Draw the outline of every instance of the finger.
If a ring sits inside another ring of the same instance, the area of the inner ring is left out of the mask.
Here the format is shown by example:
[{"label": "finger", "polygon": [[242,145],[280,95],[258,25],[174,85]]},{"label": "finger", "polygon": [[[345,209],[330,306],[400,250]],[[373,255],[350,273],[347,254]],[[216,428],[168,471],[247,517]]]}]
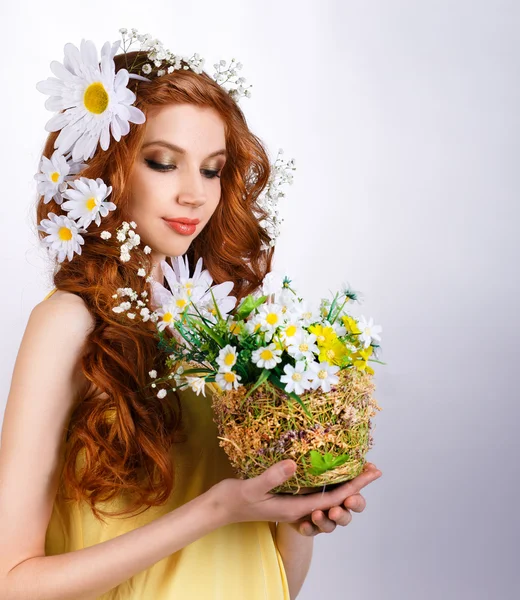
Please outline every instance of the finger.
[{"label": "finger", "polygon": [[320,532],[331,533],[336,528],[337,524],[332,520],[327,517],[324,512],[320,510],[316,510],[311,514],[312,522],[322,531]]},{"label": "finger", "polygon": [[305,521],[300,525],[299,530],[300,534],[305,536],[312,537],[319,534],[321,532],[317,526],[312,523],[312,521]]},{"label": "finger", "polygon": [[366,507],[366,501],[364,497],[360,494],[355,494],[350,496],[345,499],[343,503],[344,507],[360,514]]},{"label": "finger", "polygon": [[[347,497],[355,495],[365,486],[379,478],[383,474],[372,463],[368,463],[369,467],[356,477],[333,490],[326,492],[319,492],[308,494],[302,498],[302,511],[306,514],[315,510],[325,510],[335,506],[342,505]],[[309,510],[304,509],[309,506]]]},{"label": "finger", "polygon": [[329,518],[336,522],[337,525],[344,526],[348,525],[352,520],[352,515],[350,511],[346,509],[339,507],[334,507],[328,511]]}]

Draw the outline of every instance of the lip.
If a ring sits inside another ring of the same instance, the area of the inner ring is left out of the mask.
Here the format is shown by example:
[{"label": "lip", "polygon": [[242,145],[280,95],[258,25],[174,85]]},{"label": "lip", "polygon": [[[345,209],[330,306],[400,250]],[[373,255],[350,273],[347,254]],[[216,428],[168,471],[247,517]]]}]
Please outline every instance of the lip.
[{"label": "lip", "polygon": [[187,236],[193,235],[195,233],[197,224],[200,221],[197,219],[164,219],[168,226],[179,234]]},{"label": "lip", "polygon": [[200,219],[177,218],[165,218],[164,220],[170,223],[175,222],[187,224],[192,225],[197,225],[200,221]]}]

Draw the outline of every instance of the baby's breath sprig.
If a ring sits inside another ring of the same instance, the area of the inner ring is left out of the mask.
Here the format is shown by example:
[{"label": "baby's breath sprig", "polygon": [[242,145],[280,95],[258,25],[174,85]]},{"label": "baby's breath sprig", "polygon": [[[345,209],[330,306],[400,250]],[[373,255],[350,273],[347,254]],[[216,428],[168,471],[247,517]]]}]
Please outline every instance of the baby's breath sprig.
[{"label": "baby's breath sprig", "polygon": [[280,198],[285,197],[285,192],[280,188],[286,183],[293,185],[293,172],[296,168],[294,158],[286,161],[282,160],[283,149],[279,148],[275,162],[271,166],[271,171],[268,183],[258,198],[256,203],[259,208],[265,210],[268,216],[260,221],[260,225],[266,230],[270,238],[269,245],[262,244],[262,250],[266,250],[275,245],[276,241],[280,234],[280,226],[284,219],[279,217],[279,213],[278,206]]},{"label": "baby's breath sprig", "polygon": [[[157,77],[169,74],[176,70],[191,70],[198,74],[202,73],[206,61],[197,52],[191,56],[176,54],[165,48],[162,42],[148,34],[139,34],[136,28],[132,28],[129,33],[125,27],[119,30],[122,37],[122,45],[126,60],[126,55],[134,44],[139,43],[138,53],[130,66],[126,61],[126,66],[131,78],[148,81],[150,80],[144,75],[151,75],[154,70]],[[237,71],[244,66],[233,58],[226,69],[226,61],[222,60],[213,65],[216,71],[211,77],[225,89],[236,102],[243,96],[250,97],[252,85],[245,87],[246,78],[238,76]]]},{"label": "baby's breath sprig", "polygon": [[228,67],[226,69],[226,60],[221,60],[213,65],[216,71],[213,75],[213,79],[222,86],[225,84],[231,84],[238,87],[231,88],[228,92],[233,98],[235,101],[244,96],[251,97],[251,92],[252,84],[245,88],[244,84],[247,80],[243,77],[238,77],[237,71],[242,69],[242,63],[236,61],[233,57]]},{"label": "baby's breath sprig", "polygon": [[134,221],[128,222],[124,221],[116,231],[116,239],[121,242],[120,251],[120,260],[127,263],[130,259],[130,250],[140,244],[140,238],[139,234],[136,234],[134,230],[137,226]]}]

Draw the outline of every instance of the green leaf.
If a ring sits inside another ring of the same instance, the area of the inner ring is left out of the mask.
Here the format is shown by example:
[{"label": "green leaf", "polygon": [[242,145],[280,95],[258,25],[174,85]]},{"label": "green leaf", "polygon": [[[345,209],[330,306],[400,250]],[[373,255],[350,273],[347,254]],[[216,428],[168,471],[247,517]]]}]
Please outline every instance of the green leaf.
[{"label": "green leaf", "polygon": [[183,371],[181,375],[183,375],[193,373],[211,373],[215,372],[211,369],[205,368],[200,367],[202,368],[194,368],[188,369]]},{"label": "green leaf", "polygon": [[324,455],[315,450],[310,450],[310,458],[311,468],[307,471],[313,475],[320,475],[325,472],[341,465],[348,461],[351,457],[347,453],[334,457],[331,453],[327,452]]},{"label": "green leaf", "polygon": [[234,316],[236,320],[244,320],[250,313],[267,299],[267,296],[262,296],[255,300],[251,294],[245,298],[236,312],[235,312]]}]

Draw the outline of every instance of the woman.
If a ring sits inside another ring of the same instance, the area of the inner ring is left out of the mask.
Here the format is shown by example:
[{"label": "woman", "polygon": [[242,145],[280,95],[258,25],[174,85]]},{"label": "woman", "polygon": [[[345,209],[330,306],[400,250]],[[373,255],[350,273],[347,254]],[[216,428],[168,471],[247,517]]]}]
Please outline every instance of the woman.
[{"label": "woman", "polygon": [[[161,369],[151,321],[121,319],[113,311],[115,291],[128,286],[146,298],[151,296],[151,278],[164,284],[160,261],[186,255],[192,265],[201,256],[215,283],[232,280],[237,301],[256,289],[270,268],[273,250],[260,250],[270,240],[252,206],[269,179],[269,162],[261,141],[250,132],[234,97],[208,75],[188,68],[162,73],[153,65],[147,81],[122,77],[129,65],[140,64],[137,51],[111,56],[106,48],[101,66],[121,74],[118,93],[128,104],[134,91],[135,107],[119,113],[134,125],[119,119],[110,130],[115,140],[107,144],[106,130],[96,132],[86,127],[81,135],[63,118],[49,136],[42,155],[50,160],[56,147],[87,163],[70,163],[69,174],[91,182],[93,196],[85,202],[90,211],[98,202],[97,220],[81,213],[81,185],[59,197],[64,188],[46,188],[36,208],[41,233],[50,232],[49,214],[82,214],[82,245],[75,227],[63,219],[54,231],[62,249],[54,275],[55,289],[32,310],[16,361],[4,421],[0,459],[0,597],[12,599],[103,599],[295,598],[310,565],[313,535],[350,522],[350,509],[361,511],[365,505],[359,490],[380,475],[373,465],[357,478],[329,492],[296,497],[272,495],[268,492],[294,474],[294,461],[282,461],[251,480],[238,480],[219,444],[209,402],[186,389],[164,399],[144,393],[151,371]],[[93,115],[103,113],[113,100],[100,82],[93,81],[82,99]],[[123,260],[117,233],[124,222],[132,222],[141,240]],[[174,219],[195,219],[195,227],[172,224]],[[80,56],[69,48],[69,70]],[[68,78],[57,66],[53,72]],[[86,57],[91,48],[81,45]]]}]

